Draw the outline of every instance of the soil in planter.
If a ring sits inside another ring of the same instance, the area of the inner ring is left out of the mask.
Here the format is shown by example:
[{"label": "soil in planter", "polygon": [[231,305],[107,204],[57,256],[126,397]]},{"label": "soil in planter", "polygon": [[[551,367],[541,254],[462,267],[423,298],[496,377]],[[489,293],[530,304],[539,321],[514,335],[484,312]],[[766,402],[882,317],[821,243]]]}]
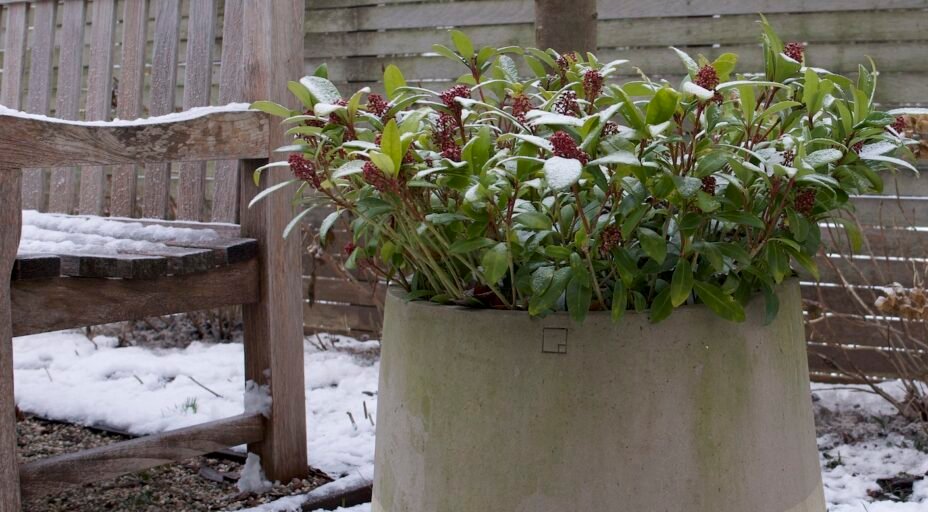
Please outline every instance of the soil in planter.
[{"label": "soil in planter", "polygon": [[[25,500],[23,510],[34,512],[146,511],[197,511],[236,510],[257,506],[290,495],[303,494],[329,481],[321,472],[313,471],[306,479],[297,479],[274,487],[265,494],[240,493],[235,484],[242,466],[240,462],[204,456],[154,468],[146,471],[70,489],[51,495]],[[64,453],[68,453],[105,445],[124,440],[122,436],[107,434],[75,425],[58,423],[28,417],[17,423],[19,462],[26,462]]]}]

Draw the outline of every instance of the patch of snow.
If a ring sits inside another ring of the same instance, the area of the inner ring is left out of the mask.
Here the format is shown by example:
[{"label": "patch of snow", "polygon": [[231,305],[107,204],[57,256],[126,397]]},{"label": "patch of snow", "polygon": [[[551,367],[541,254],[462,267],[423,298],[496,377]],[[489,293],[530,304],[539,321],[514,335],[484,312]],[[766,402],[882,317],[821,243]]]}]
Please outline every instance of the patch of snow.
[{"label": "patch of snow", "polygon": [[842,159],[843,153],[836,149],[830,148],[815,151],[807,155],[802,161],[807,165],[813,168],[832,163]]},{"label": "patch of snow", "polygon": [[260,494],[270,490],[274,484],[267,480],[260,463],[260,456],[253,453],[247,453],[246,462],[241,472],[240,477],[236,484],[236,486],[240,492]]},{"label": "patch of snow", "polygon": [[903,108],[899,108],[888,111],[887,113],[891,115],[928,115],[928,108],[905,107]]},{"label": "patch of snow", "polygon": [[694,96],[703,101],[707,101],[713,98],[715,94],[713,91],[704,88],[692,82],[686,82],[683,86],[683,92]]},{"label": "patch of snow", "polygon": [[163,242],[174,241],[182,243],[202,242],[217,239],[219,236],[215,230],[206,228],[202,229],[183,228],[156,224],[146,225],[139,222],[123,222],[95,216],[69,216],[37,212],[33,210],[23,210],[22,238],[18,252],[22,254],[50,253],[69,254],[115,254],[119,252],[135,252],[154,251],[168,247]]},{"label": "patch of snow", "polygon": [[254,413],[258,413],[270,419],[272,408],[272,399],[269,385],[260,385],[251,380],[245,382],[244,401],[244,408],[245,412]]},{"label": "patch of snow", "polygon": [[876,143],[864,145],[860,150],[859,155],[864,158],[876,155],[882,155],[890,152],[896,149],[897,145],[887,141],[882,141]]},{"label": "patch of snow", "polygon": [[306,76],[299,80],[303,86],[307,88],[315,100],[320,103],[336,104],[342,98],[336,87],[328,80],[324,78],[315,76]]},{"label": "patch of snow", "polygon": [[546,180],[549,186],[555,190],[563,190],[569,188],[579,180],[582,172],[582,165],[580,161],[575,159],[569,159],[555,156],[545,161],[543,169]]},{"label": "patch of snow", "polygon": [[585,124],[585,120],[580,118],[541,110],[531,110],[524,116],[529,120],[529,124],[537,126],[540,125],[561,125],[581,127]]},{"label": "patch of snow", "polygon": [[[45,417],[87,425],[106,425],[140,435],[185,427],[242,414],[244,407],[245,380],[242,343],[208,344],[196,342],[183,349],[154,350],[137,347],[117,348],[118,340],[112,337],[96,336],[92,341],[79,331],[62,331],[14,338],[15,399],[22,410]],[[354,473],[372,474],[373,464],[377,382],[379,362],[370,355],[380,345],[375,341],[357,341],[347,337],[331,336],[338,348],[323,351],[307,341],[304,345],[307,405],[307,438],[310,464],[335,478]],[[188,378],[193,378],[219,395],[215,396]],[[347,418],[348,411],[354,417],[356,426]],[[184,407],[192,401],[197,407]]]},{"label": "patch of snow", "polygon": [[77,121],[65,120],[42,115],[32,114],[16,110],[0,105],[0,115],[46,122],[83,126],[106,127],[113,127],[136,126],[185,121],[221,112],[238,112],[251,110],[249,103],[230,103],[223,106],[214,106],[196,107],[180,112],[139,119],[127,120],[115,119],[111,121]]}]

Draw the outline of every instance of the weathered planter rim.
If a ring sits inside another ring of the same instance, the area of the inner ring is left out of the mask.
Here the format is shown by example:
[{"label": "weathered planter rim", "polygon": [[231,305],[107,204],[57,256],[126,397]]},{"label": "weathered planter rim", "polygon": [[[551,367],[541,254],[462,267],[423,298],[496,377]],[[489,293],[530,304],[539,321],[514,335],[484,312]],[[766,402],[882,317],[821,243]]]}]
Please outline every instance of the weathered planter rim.
[{"label": "weathered planter rim", "polygon": [[[430,308],[443,313],[455,312],[468,314],[495,315],[511,315],[518,316],[522,319],[527,318],[533,321],[553,320],[562,323],[567,320],[574,325],[580,326],[587,322],[599,322],[606,320],[618,326],[629,320],[636,321],[644,320],[657,328],[669,322],[677,321],[683,315],[709,315],[726,324],[738,325],[752,320],[749,309],[757,300],[764,300],[763,294],[755,292],[744,307],[748,315],[745,321],[740,323],[727,320],[719,316],[703,303],[687,304],[675,308],[668,318],[657,324],[650,323],[650,309],[639,312],[628,308],[620,321],[612,322],[610,310],[589,311],[584,322],[574,322],[567,311],[556,311],[543,316],[531,316],[526,309],[506,309],[471,307],[455,304],[441,304],[427,300],[419,299],[408,299],[403,297],[404,291],[399,286],[391,285],[387,291],[388,298],[402,302],[405,308]],[[800,279],[795,276],[782,280],[776,289],[777,296],[784,287],[798,286]]]}]

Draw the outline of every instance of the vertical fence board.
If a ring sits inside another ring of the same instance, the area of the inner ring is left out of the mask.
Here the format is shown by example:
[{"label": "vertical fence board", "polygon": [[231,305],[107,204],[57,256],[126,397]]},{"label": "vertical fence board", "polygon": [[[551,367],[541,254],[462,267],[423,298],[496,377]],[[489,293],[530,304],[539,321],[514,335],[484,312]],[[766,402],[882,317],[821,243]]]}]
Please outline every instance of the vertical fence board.
[{"label": "vertical fence board", "polygon": [[[113,49],[116,15],[115,0],[93,0],[92,5],[92,21],[90,39],[90,60],[89,64],[85,120],[109,120],[111,115],[112,99],[112,85]],[[103,166],[82,167],[78,210],[80,214],[99,215],[103,214],[103,203],[105,195],[105,176]]]},{"label": "vertical fence board", "polygon": [[[125,0],[123,19],[123,34],[121,60],[116,112],[119,119],[133,119],[141,117],[144,88],[145,57],[148,22],[148,0]],[[136,213],[136,201],[138,178],[138,167],[134,165],[122,165],[113,169],[110,208],[111,215],[121,217],[134,217]]]},{"label": "vertical fence board", "polygon": [[[30,54],[30,66],[26,107],[27,112],[44,115],[48,114],[51,94],[51,82],[53,75],[54,38],[56,26],[57,0],[45,0],[34,3],[33,41]],[[44,210],[44,199],[46,183],[46,169],[28,169],[23,171],[22,190],[23,209]]]},{"label": "vertical fence board", "polygon": [[[210,99],[212,72],[212,49],[214,41],[217,7],[216,0],[199,0],[190,5],[188,25],[183,107],[185,110],[195,107],[209,105]],[[206,162],[186,162],[180,165],[180,178],[177,196],[177,219],[198,221],[203,220],[206,192]]]},{"label": "vertical fence board", "polygon": [[[149,111],[152,116],[164,115],[174,111],[177,70],[177,61],[180,21],[180,0],[155,0],[155,18],[154,51],[152,59],[151,96]],[[170,197],[170,164],[145,165],[145,175],[143,209],[143,217],[152,218],[168,218]]]},{"label": "vertical fence board", "polygon": [[21,109],[22,85],[27,37],[27,17],[29,4],[23,3],[18,3],[7,6],[6,32],[4,39],[4,53],[2,82],[0,82],[0,104],[15,109]]},{"label": "vertical fence board", "polygon": [[[243,40],[243,0],[226,0],[224,5],[222,47],[219,94],[219,104],[225,104],[241,100],[244,76],[242,63]],[[215,222],[228,222],[233,223],[238,221],[239,201],[239,175],[242,164],[238,161],[219,161],[216,166],[214,182],[215,187],[212,204],[211,220]]]},{"label": "vertical fence board", "polygon": [[[82,65],[85,19],[85,0],[73,0],[63,3],[62,20],[58,38],[60,42],[55,116],[62,119],[76,120],[79,116],[82,76]],[[51,173],[49,196],[49,211],[57,213],[74,213],[78,182],[75,168],[55,168]]]}]

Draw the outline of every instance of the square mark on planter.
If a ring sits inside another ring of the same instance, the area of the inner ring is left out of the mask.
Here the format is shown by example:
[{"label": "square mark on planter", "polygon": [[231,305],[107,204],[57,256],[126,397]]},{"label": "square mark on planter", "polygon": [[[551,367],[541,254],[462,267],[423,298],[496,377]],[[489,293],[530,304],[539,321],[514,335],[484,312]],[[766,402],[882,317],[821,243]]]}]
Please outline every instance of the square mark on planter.
[{"label": "square mark on planter", "polygon": [[542,352],[546,353],[567,354],[567,329],[559,328],[543,328]]}]

